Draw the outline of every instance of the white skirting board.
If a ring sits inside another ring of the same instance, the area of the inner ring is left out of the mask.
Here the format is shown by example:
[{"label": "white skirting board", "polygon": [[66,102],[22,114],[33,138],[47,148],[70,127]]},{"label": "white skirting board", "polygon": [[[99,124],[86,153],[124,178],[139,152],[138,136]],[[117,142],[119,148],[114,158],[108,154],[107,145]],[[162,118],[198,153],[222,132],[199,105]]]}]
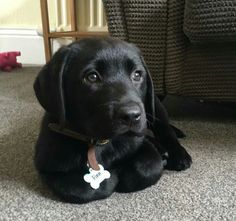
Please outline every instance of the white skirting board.
[{"label": "white skirting board", "polygon": [[[45,57],[44,48],[43,37],[38,32],[36,29],[0,29],[0,52],[15,51],[19,51],[21,52],[21,56],[17,57],[17,61],[23,63],[21,64],[37,65],[41,65],[45,64]],[[58,40],[54,40],[53,43],[53,51],[56,51],[61,45],[68,44],[68,41]]]}]

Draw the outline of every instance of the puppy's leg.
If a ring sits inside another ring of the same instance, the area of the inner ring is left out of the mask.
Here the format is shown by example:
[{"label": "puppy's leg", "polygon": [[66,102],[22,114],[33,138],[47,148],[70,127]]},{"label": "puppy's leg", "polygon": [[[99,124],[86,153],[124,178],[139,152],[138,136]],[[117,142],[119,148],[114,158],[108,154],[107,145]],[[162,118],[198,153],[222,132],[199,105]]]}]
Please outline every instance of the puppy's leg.
[{"label": "puppy's leg", "polygon": [[83,178],[84,174],[82,174],[76,171],[69,172],[63,172],[41,173],[41,176],[44,182],[47,184],[54,194],[58,196],[62,200],[66,202],[75,203],[80,203],[78,204],[86,203],[92,201],[101,199],[106,198],[112,194],[117,184],[117,177],[115,173],[111,171],[111,177],[108,179],[103,181],[98,189],[94,189],[90,187],[90,184],[86,183]]},{"label": "puppy's leg", "polygon": [[145,140],[138,152],[130,159],[126,162],[122,164],[123,165],[119,168],[118,177],[119,181],[116,190],[118,192],[131,192],[141,190],[147,187],[156,183],[162,174],[163,168],[162,160],[160,155],[154,145],[147,140]]},{"label": "puppy's leg", "polygon": [[182,138],[186,137],[186,136],[183,131],[182,131],[173,125],[171,125],[171,126],[175,133],[177,137],[178,138]]},{"label": "puppy's leg", "polygon": [[192,162],[191,156],[189,155],[185,149],[179,142],[173,129],[169,123],[167,113],[161,103],[158,99],[159,98],[155,97],[155,112],[156,110],[155,122],[152,129],[156,137],[162,145],[167,150],[168,154],[167,163],[166,168],[172,170],[178,170],[176,171],[183,170],[189,168]]}]

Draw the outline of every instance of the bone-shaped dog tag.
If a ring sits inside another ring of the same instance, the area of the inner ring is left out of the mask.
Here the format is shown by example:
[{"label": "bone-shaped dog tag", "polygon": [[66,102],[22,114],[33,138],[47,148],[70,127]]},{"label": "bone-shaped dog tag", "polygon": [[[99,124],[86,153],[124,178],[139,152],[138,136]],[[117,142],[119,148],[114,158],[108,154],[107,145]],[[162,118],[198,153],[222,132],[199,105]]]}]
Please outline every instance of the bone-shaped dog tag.
[{"label": "bone-shaped dog tag", "polygon": [[91,168],[89,168],[89,173],[84,175],[84,180],[88,183],[90,183],[90,186],[94,189],[98,189],[100,187],[100,183],[102,183],[105,179],[109,179],[110,177],[111,176],[109,171],[105,170],[104,169],[102,165],[98,164],[99,168],[99,170],[94,170]]}]

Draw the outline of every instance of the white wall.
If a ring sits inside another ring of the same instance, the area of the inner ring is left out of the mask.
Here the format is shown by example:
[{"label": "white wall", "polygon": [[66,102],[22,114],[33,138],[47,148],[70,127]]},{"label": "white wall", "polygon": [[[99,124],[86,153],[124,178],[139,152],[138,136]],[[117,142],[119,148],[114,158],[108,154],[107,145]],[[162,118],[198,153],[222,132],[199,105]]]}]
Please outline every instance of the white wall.
[{"label": "white wall", "polygon": [[[40,0],[0,0],[0,28],[22,29],[37,29],[41,30],[41,19],[40,4]],[[54,0],[48,0],[49,6],[49,12],[51,25],[54,29],[56,24],[55,15],[55,7],[53,7]]]},{"label": "white wall", "polygon": [[[11,51],[21,51],[21,56],[16,59],[23,64],[45,64],[44,48],[42,35],[38,33],[42,31],[41,21],[40,0],[0,0],[0,52]],[[51,25],[54,29],[56,23],[55,14],[55,9],[56,8],[52,7],[53,0],[49,0],[50,17]]]},{"label": "white wall", "polygon": [[36,64],[40,65],[45,63],[43,40],[42,36],[39,35],[36,30],[30,29],[0,29],[0,52],[11,51],[19,51],[21,52],[21,56],[17,57],[17,61],[18,61],[24,64]]},{"label": "white wall", "polygon": [[[21,51],[21,56],[16,59],[25,64],[44,64],[45,62],[44,47],[42,35],[41,15],[40,8],[40,0],[0,0],[0,52],[11,51]],[[94,18],[96,23],[97,16],[96,16],[96,8],[101,7],[101,0],[77,0],[78,19],[79,29],[82,31],[108,31],[104,21],[104,27],[91,26],[91,19]],[[68,30],[68,24],[60,20],[64,20],[63,13],[56,9],[58,5],[64,5],[68,0],[48,0],[50,28],[52,30]],[[53,48],[55,52],[62,44],[69,43],[66,41],[60,40],[53,40]],[[89,17],[91,5],[95,14]],[[103,10],[97,10],[102,14],[103,14]],[[69,16],[67,13],[67,19]]]}]

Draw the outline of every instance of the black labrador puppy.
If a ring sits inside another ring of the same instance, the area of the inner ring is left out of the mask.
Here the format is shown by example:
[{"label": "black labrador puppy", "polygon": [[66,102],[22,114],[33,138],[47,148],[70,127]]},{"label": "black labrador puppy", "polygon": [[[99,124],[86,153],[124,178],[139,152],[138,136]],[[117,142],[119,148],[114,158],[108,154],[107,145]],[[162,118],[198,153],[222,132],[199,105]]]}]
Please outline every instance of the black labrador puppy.
[{"label": "black labrador puppy", "polygon": [[[83,203],[108,197],[115,191],[120,192],[128,192],[141,190],[157,182],[163,172],[163,155],[166,159],[166,169],[181,171],[189,167],[192,161],[190,156],[178,141],[174,129],[170,126],[165,109],[155,95],[150,74],[138,48],[131,44],[120,40],[109,38],[87,38],[61,48],[43,68],[38,75],[34,84],[35,93],[40,103],[46,111],[41,127],[41,131],[37,141],[35,153],[35,165],[42,179],[56,195],[65,201],[75,203]],[[152,130],[154,139],[146,135],[146,129]]]}]

